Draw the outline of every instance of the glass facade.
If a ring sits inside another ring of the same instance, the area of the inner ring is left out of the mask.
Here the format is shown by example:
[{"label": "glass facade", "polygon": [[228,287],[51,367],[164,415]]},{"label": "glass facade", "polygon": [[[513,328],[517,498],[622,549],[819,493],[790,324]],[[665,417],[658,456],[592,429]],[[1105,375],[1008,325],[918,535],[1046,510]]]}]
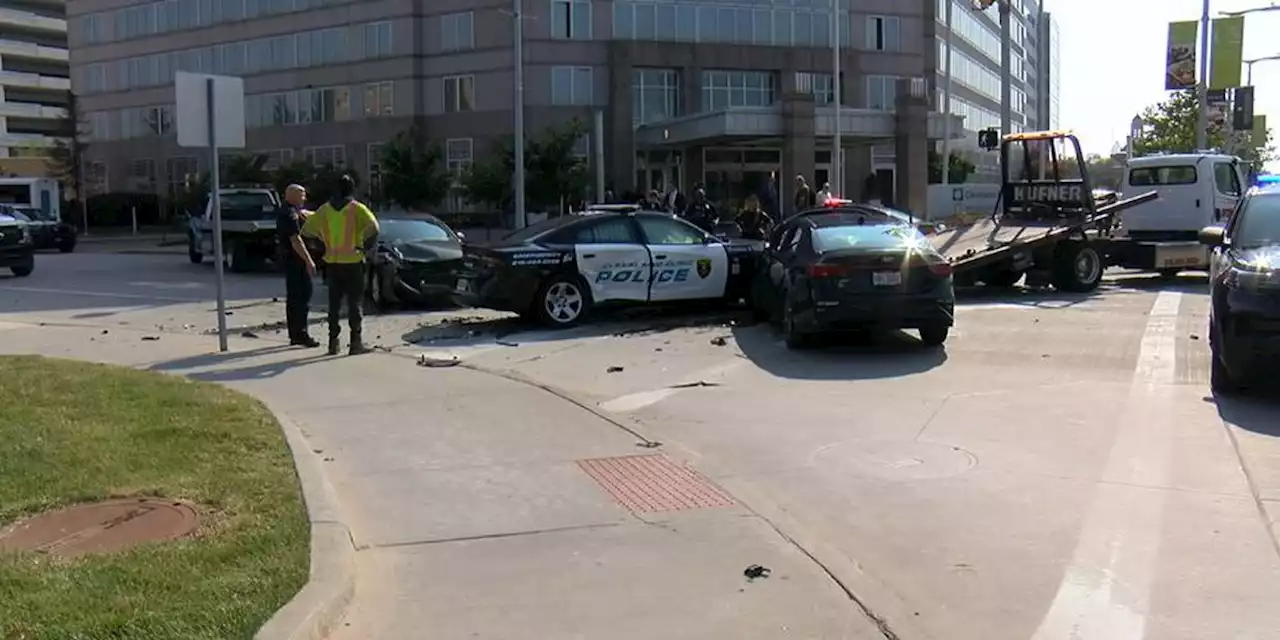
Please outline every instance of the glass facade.
[{"label": "glass facade", "polygon": [[106,43],[193,29],[352,2],[354,0],[160,0],[82,16],[72,21],[71,28],[86,44]]},{"label": "glass facade", "polygon": [[772,105],[778,98],[778,85],[776,73],[764,71],[707,70],[703,72],[702,83],[702,111],[706,112],[717,111],[735,107],[759,107]]},{"label": "glass facade", "polygon": [[[616,0],[613,11],[613,35],[614,39],[633,40],[730,43],[778,46],[797,46],[814,47],[831,46],[831,2],[824,0],[730,0],[717,2],[676,0]],[[849,21],[847,11],[842,10],[838,24],[842,46],[850,46]]]},{"label": "glass facade", "polygon": [[668,69],[641,68],[632,70],[632,105],[633,125],[640,125],[675,118],[680,114],[679,90],[680,78],[678,70]]}]

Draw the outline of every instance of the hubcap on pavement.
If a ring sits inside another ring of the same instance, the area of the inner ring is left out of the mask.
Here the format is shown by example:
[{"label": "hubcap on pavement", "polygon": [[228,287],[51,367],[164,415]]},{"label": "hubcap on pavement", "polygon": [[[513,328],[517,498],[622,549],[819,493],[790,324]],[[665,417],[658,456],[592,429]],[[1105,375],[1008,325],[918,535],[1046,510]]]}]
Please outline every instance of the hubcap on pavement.
[{"label": "hubcap on pavement", "polygon": [[544,304],[549,317],[560,323],[565,323],[573,321],[581,314],[584,298],[577,286],[566,282],[557,282],[549,288],[545,297]]}]

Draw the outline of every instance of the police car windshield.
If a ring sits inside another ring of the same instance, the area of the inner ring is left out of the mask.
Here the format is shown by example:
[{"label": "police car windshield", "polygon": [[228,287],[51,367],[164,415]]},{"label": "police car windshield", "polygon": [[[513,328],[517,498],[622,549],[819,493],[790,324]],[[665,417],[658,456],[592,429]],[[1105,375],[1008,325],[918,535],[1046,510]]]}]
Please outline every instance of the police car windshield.
[{"label": "police car windshield", "polygon": [[1280,245],[1280,192],[1255,194],[1247,200],[1238,214],[1239,218],[1231,235],[1232,246],[1239,248],[1254,248],[1273,245]]},{"label": "police car windshield", "polygon": [[392,242],[445,241],[449,241],[453,239],[448,231],[442,227],[428,220],[381,220],[380,225],[380,235]]}]

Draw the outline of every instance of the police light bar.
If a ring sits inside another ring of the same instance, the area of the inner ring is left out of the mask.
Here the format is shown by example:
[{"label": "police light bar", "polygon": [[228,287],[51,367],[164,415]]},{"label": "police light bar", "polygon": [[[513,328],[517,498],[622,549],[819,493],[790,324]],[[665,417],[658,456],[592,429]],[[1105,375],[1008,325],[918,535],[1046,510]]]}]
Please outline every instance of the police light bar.
[{"label": "police light bar", "polygon": [[847,206],[852,204],[852,200],[833,198],[829,198],[823,205],[824,207],[831,208],[838,208],[843,206]]},{"label": "police light bar", "polygon": [[1276,175],[1260,175],[1255,178],[1255,186],[1268,186],[1280,184],[1280,176]]}]

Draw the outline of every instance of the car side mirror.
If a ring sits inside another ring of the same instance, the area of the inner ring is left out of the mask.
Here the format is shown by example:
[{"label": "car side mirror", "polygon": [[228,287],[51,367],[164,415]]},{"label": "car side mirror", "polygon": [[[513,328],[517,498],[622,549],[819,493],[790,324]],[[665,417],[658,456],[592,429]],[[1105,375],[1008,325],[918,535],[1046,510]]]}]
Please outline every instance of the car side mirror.
[{"label": "car side mirror", "polygon": [[457,236],[460,240],[464,240],[467,238],[466,237],[465,233],[458,231],[459,232],[455,232]]},{"label": "car side mirror", "polygon": [[1225,227],[1215,225],[1203,228],[1198,233],[1198,241],[1202,244],[1211,247],[1219,247],[1226,244]]}]

